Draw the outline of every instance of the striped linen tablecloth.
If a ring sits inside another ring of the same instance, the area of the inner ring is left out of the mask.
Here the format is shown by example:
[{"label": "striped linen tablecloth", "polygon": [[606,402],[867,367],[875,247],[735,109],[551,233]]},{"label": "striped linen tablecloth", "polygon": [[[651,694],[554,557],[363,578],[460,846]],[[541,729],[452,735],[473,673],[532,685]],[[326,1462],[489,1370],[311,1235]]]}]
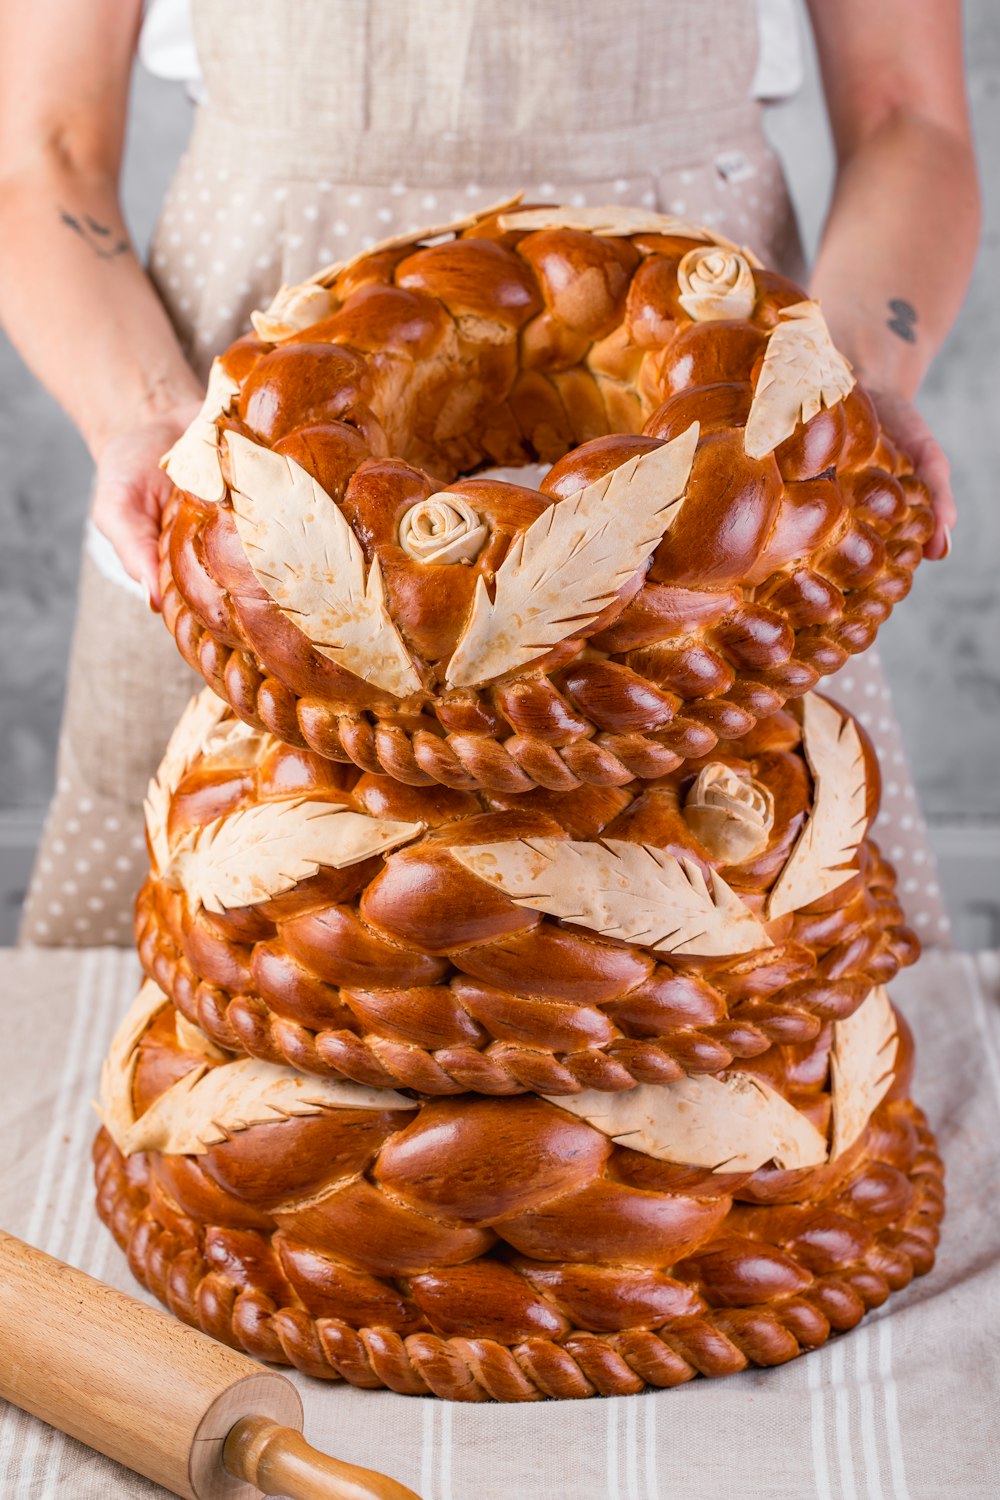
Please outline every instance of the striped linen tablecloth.
[{"label": "striped linen tablecloth", "polygon": [[[1000,1493],[1000,1455],[996,1435],[1000,1293],[1000,965],[995,955],[973,956],[935,951],[891,986],[917,1035],[917,1098],[930,1115],[948,1166],[949,1213],[937,1268],[848,1335],[787,1366],[635,1397],[517,1406],[464,1406],[320,1383],[293,1374],[303,1396],[309,1440],[346,1460],[387,1471],[429,1500],[852,1500],[995,1500]],[[0,1224],[21,1237],[136,1296],[144,1296],[93,1209],[89,1148],[96,1122],[91,1105],[107,1040],[135,989],[139,970],[132,954],[106,950],[0,952],[3,1051],[0,1057]],[[166,1492],[0,1402],[0,1494],[4,1500],[149,1500]]]}]

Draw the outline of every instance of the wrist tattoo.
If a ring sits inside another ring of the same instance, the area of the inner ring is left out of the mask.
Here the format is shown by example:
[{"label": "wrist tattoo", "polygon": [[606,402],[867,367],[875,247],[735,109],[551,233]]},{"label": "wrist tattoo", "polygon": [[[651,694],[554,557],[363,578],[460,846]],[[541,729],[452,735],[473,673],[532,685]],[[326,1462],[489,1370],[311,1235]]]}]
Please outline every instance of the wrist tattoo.
[{"label": "wrist tattoo", "polygon": [[81,218],[60,207],[59,211],[61,222],[84,241],[98,258],[109,260],[129,251],[129,243],[127,238],[116,239],[110,226],[102,224],[85,214]]},{"label": "wrist tattoo", "polygon": [[917,312],[913,305],[905,299],[893,298],[888,301],[888,308],[892,315],[887,321],[887,327],[905,342],[915,344],[917,340],[916,325],[918,318]]}]

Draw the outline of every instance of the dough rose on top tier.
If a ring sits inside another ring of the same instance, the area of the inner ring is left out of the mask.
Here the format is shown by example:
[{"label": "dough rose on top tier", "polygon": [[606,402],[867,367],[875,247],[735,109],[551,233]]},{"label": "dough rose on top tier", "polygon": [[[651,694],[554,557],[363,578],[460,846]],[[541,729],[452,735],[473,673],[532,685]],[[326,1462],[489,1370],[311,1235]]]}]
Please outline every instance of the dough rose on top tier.
[{"label": "dough rose on top tier", "polygon": [[412,787],[283,744],[227,715],[224,704],[206,689],[181,722],[150,792],[147,813],[154,867],[136,906],[139,951],[148,975],[218,1046],[327,1077],[429,1094],[618,1091],[717,1071],[781,1045],[810,1045],[831,1022],[847,1018],[918,952],[895,897],[895,875],[866,834],[878,807],[879,780],[870,744],[851,718],[815,694],[653,783],[560,792],[496,793]]},{"label": "dough rose on top tier", "polygon": [[[163,548],[164,614],[183,654],[246,723],[324,756],[410,784],[508,792],[618,786],[663,775],[743,734],[871,643],[881,622],[906,592],[932,525],[927,497],[830,338],[820,307],[741,248],[683,220],[628,209],[522,209],[513,202],[450,227],[393,240],[280,295],[215,364],[202,412],[164,461],[177,489],[167,509]],[[476,471],[538,460],[554,464],[538,490]]]}]

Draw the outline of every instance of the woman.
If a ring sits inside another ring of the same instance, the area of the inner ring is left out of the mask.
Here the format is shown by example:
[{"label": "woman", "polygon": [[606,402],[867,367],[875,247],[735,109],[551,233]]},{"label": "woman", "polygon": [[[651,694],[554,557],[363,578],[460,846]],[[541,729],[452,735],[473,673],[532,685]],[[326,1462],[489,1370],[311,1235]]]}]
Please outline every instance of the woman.
[{"label": "woman", "polygon": [[[136,803],[192,683],[164,629],[143,607],[142,589],[157,607],[156,535],[168,487],[156,461],[191,419],[212,352],[227,345],[280,281],[294,282],[377,236],[446,219],[524,186],[530,199],[578,203],[636,202],[718,226],[794,276],[802,275],[794,217],[751,90],[758,49],[754,0],[632,0],[623,8],[576,0],[510,0],[502,7],[466,0],[193,0],[194,36],[205,89],[191,144],[167,197],[147,277],[130,248],[118,204],[118,173],[141,0],[39,0],[27,10],[7,2],[0,37],[0,187],[8,230],[0,243],[0,316],[29,364],[75,419],[95,458],[94,543],[88,547],[60,751],[60,779],[25,916],[24,936],[42,942],[129,942],[129,904],[143,865]],[[933,494],[937,524],[926,555],[945,557],[955,514],[946,460],[910,402],[961,303],[974,255],[979,209],[962,68],[959,0],[937,0],[921,8],[918,27],[905,0],[813,0],[812,11],[839,163],[835,191],[812,281],[837,341],[877,399],[883,422],[912,454]],[[849,663],[840,695],[868,710],[883,688],[875,663]],[[881,747],[898,791],[906,784],[901,755],[883,709]],[[893,842],[897,862],[915,815],[903,804]],[[104,538],[137,587],[130,594],[100,548]],[[941,917],[932,902],[916,915],[926,934]]]}]

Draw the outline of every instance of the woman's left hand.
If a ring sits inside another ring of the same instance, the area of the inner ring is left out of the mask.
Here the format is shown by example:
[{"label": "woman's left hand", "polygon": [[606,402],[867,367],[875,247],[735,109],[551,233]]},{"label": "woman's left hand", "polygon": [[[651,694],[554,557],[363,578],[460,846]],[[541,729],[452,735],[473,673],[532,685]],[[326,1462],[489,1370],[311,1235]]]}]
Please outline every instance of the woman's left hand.
[{"label": "woman's left hand", "polygon": [[957,510],[951,483],[950,463],[924,419],[913,404],[903,397],[866,388],[876,407],[882,426],[914,464],[916,476],[928,487],[935,524],[934,532],[923,548],[924,557],[930,560],[944,560],[951,552],[951,533],[957,518]]}]

